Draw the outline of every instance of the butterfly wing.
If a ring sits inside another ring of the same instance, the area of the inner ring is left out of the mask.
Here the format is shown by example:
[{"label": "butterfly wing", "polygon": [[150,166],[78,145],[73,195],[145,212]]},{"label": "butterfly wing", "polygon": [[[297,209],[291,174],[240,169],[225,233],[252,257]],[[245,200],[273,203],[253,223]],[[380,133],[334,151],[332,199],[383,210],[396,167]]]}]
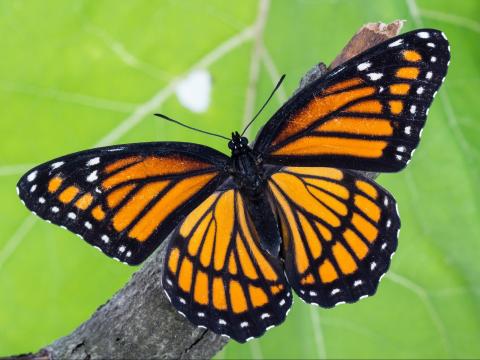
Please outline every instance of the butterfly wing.
[{"label": "butterfly wing", "polygon": [[33,169],[19,180],[17,190],[22,200],[28,208],[42,218],[68,229],[100,249],[109,256],[130,264],[138,264],[146,258],[174,228],[185,215],[207,197],[225,178],[224,168],[228,157],[210,148],[195,144],[166,142],[164,143],[146,143],[100,148],[68,155],[43,164]]},{"label": "butterfly wing", "polygon": [[170,243],[164,268],[163,285],[170,300],[180,313],[196,325],[206,327],[219,334],[224,334],[240,342],[245,342],[251,338],[260,336],[269,328],[283,322],[292,302],[290,288],[286,282],[280,260],[269,255],[259,244],[260,237],[246,209],[244,198],[234,185],[230,183],[210,196],[186,217],[176,230]]},{"label": "butterfly wing", "polygon": [[387,271],[391,257],[396,249],[400,223],[395,201],[389,193],[374,182],[351,171],[317,167],[283,167],[271,175],[268,182],[269,192],[281,226],[284,249],[285,265],[288,281],[299,296],[307,302],[329,307],[346,302],[350,303],[375,293],[381,276]]},{"label": "butterfly wing", "polygon": [[397,171],[405,167],[418,143],[430,105],[446,74],[450,58],[448,42],[442,32],[430,29],[412,31],[391,39],[366,51],[307,86],[289,100],[264,127],[257,138],[254,149],[263,156],[266,163],[297,166],[329,166],[362,170],[384,172]]}]

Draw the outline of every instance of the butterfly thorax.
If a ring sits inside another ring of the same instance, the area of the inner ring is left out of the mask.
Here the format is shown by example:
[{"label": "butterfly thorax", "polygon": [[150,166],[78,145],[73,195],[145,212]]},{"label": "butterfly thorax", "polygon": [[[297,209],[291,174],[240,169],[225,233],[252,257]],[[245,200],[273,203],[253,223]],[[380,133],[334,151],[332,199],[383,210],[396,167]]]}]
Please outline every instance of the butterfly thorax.
[{"label": "butterfly thorax", "polygon": [[229,170],[241,191],[251,197],[256,197],[261,193],[264,183],[264,178],[261,164],[258,163],[258,160],[253,151],[248,144],[248,139],[237,132],[232,133],[232,139],[228,144],[228,145],[232,152],[230,166]]}]

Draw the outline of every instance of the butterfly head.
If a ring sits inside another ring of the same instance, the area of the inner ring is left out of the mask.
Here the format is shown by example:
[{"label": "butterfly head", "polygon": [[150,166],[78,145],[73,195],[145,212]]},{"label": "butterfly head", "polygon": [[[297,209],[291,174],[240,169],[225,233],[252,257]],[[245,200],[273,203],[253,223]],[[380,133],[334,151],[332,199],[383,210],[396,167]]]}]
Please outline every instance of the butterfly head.
[{"label": "butterfly head", "polygon": [[232,139],[229,141],[228,146],[234,155],[243,153],[249,150],[248,144],[248,140],[247,138],[242,136],[237,132],[232,132]]}]

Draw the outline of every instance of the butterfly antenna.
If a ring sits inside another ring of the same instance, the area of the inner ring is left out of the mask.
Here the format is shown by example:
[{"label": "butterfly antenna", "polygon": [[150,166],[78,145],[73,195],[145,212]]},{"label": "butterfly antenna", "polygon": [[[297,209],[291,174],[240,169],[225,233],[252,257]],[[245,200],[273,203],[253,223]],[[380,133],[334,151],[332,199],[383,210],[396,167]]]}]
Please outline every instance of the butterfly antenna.
[{"label": "butterfly antenna", "polygon": [[246,126],[242,132],[241,135],[242,136],[244,135],[246,131],[255,120],[260,114],[269,102],[282,83],[286,75],[284,74],[283,74],[276,85],[272,92],[266,101],[257,113],[253,118]]},{"label": "butterfly antenna", "polygon": [[222,135],[206,131],[184,124],[165,115],[157,113],[154,114],[154,115],[164,119],[171,122],[175,123],[189,129],[200,132],[206,134],[218,137],[224,139],[229,140],[231,139]]}]

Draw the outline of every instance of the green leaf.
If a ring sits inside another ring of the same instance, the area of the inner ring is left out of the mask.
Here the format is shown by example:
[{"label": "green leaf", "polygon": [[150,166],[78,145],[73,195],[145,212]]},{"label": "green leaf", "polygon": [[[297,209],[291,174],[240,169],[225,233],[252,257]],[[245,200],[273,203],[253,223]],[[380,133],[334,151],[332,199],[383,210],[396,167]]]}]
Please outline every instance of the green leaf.
[{"label": "green leaf", "polygon": [[[231,341],[217,358],[475,358],[480,356],[480,260],[480,210],[480,137],[478,91],[480,87],[479,10],[478,1],[420,0],[370,2],[350,1],[169,1],[60,1],[0,2],[0,105],[0,193],[2,200],[0,215],[0,356],[35,350],[74,329],[128,280],[134,270],[113,262],[70,233],[31,216],[15,195],[15,182],[29,168],[51,158],[101,144],[165,140],[180,140],[204,143],[226,152],[225,143],[162,121],[150,115],[159,111],[190,124],[225,135],[242,127],[268,95],[282,72],[289,75],[277,98],[251,129],[250,138],[296,87],[301,76],[318,61],[330,62],[364,22],[407,19],[406,30],[421,27],[442,28],[452,45],[452,63],[445,84],[433,104],[421,144],[411,164],[403,173],[381,176],[378,180],[398,198],[402,221],[402,233],[392,267],[375,296],[357,303],[326,310],[296,301],[285,323],[243,346]],[[182,106],[175,95],[175,83],[195,69],[207,69],[213,78],[210,106],[205,113],[194,113]]]}]

